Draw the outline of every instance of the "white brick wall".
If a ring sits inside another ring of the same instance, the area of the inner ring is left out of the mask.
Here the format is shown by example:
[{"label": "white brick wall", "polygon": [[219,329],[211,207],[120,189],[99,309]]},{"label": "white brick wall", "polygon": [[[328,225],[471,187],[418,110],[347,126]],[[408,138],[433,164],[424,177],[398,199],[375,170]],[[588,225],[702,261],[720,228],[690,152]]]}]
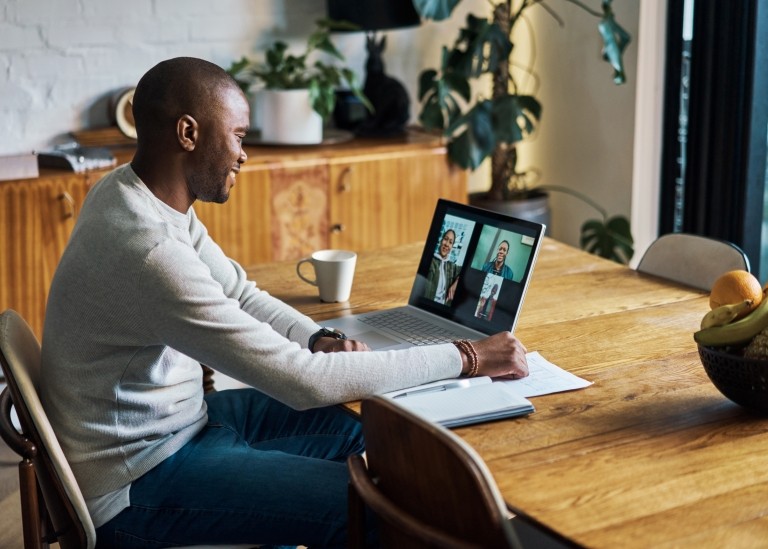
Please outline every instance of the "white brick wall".
[{"label": "white brick wall", "polygon": [[[325,16],[326,0],[0,0],[0,155],[40,150],[67,139],[69,131],[109,126],[108,101],[115,91],[135,84],[144,72],[161,60],[182,55],[201,57],[225,67],[243,55],[256,56],[277,37],[300,49],[317,19]],[[403,82],[414,101],[419,72],[425,67],[438,65],[441,45],[454,41],[457,25],[463,22],[464,14],[458,14],[452,22],[387,32],[386,71]],[[363,33],[335,36],[336,43],[347,58],[347,64],[363,79],[366,54]],[[485,0],[465,0],[462,9],[487,10]],[[412,120],[416,119],[419,110],[414,104],[411,110]]]},{"label": "white brick wall", "polygon": [[325,0],[0,0],[0,155],[43,149],[66,138],[69,131],[108,125],[108,97],[117,89],[133,85],[146,70],[163,59],[181,55],[199,56],[226,67],[233,60],[245,54],[251,54],[276,38],[301,40],[311,29],[315,20],[325,15]]}]

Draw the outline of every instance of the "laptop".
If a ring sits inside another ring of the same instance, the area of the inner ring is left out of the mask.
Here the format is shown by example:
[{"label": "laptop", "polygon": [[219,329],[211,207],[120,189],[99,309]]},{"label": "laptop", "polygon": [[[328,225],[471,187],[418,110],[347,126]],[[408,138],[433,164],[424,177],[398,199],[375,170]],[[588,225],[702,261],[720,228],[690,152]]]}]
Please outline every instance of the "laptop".
[{"label": "laptop", "polygon": [[343,331],[349,338],[365,342],[374,350],[396,349],[447,342],[458,339],[478,339],[503,331],[514,331],[544,235],[546,225],[446,200],[440,199],[437,204],[409,297],[408,305],[390,309],[341,317],[322,322],[323,326]]}]

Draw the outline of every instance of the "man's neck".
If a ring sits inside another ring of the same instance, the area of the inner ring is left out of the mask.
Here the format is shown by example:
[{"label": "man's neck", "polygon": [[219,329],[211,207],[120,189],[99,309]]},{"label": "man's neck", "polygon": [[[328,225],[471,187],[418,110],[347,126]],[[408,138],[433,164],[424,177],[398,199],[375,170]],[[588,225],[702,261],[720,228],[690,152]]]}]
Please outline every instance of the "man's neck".
[{"label": "man's neck", "polygon": [[173,170],[165,171],[150,168],[137,157],[131,162],[131,167],[137,175],[152,193],[160,200],[172,208],[182,213],[186,213],[192,205],[194,201],[190,196],[185,185],[178,182],[178,176]]}]

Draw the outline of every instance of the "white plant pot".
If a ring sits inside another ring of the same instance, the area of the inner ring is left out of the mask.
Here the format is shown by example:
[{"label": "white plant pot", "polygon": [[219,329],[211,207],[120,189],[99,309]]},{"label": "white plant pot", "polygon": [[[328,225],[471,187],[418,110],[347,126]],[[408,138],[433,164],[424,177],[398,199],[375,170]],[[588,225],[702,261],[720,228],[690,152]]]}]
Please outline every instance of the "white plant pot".
[{"label": "white plant pot", "polygon": [[257,115],[261,132],[261,140],[266,143],[289,144],[318,144],[322,142],[323,134],[323,121],[321,116],[311,108],[309,97],[309,91],[304,89],[294,90],[274,90],[264,89],[258,92],[256,100],[258,111]]}]

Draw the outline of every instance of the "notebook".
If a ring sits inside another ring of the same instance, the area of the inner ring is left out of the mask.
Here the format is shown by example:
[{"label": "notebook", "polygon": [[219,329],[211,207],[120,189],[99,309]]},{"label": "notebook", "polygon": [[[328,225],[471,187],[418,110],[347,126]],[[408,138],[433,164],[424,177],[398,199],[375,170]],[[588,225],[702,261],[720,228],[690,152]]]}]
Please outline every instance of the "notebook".
[{"label": "notebook", "polygon": [[342,330],[349,338],[366,342],[373,350],[406,348],[411,346],[441,343],[459,339],[477,339],[503,331],[514,331],[546,228],[543,224],[441,199],[437,204],[412,286],[408,306],[341,317],[322,322],[323,326]]}]

